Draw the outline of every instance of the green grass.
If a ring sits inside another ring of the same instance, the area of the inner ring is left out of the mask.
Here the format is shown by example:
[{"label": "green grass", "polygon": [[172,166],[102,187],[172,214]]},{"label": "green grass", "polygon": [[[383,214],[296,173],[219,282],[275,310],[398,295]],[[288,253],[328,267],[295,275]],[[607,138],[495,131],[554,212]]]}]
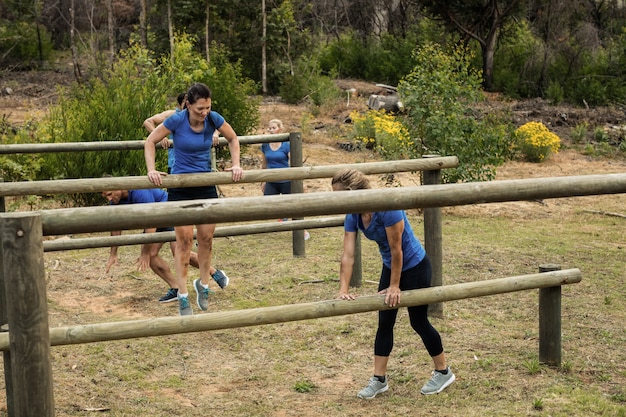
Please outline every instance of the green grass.
[{"label": "green grass", "polygon": [[[527,211],[495,210],[496,205],[487,205],[479,212],[457,208],[443,210],[444,284],[476,281],[538,272],[539,265],[549,263],[582,270],[583,282],[563,287],[562,312],[562,368],[548,367],[538,362],[538,290],[527,291],[445,303],[443,318],[431,320],[441,333],[448,360],[458,379],[451,387],[437,396],[421,396],[418,390],[428,378],[433,365],[418,337],[411,330],[405,310],[400,311],[389,369],[390,390],[372,401],[362,402],[355,397],[372,373],[372,346],[376,322],[376,312],[255,327],[52,348],[56,416],[84,416],[90,409],[107,408],[110,416],[172,415],[273,416],[358,416],[362,415],[515,416],[524,415],[551,416],[626,415],[626,277],[625,272],[626,228],[623,220],[562,207],[577,201],[572,199],[550,201],[544,206],[527,203]],[[233,282],[224,292],[215,287],[210,303],[210,312],[328,300],[336,297],[342,228],[312,230],[305,258],[293,258],[290,233],[276,233],[216,240],[214,264],[228,272]],[[120,247],[121,266],[108,275],[104,271],[108,248],[45,254],[51,326],[177,315],[176,305],[160,305],[155,301],[166,287],[152,273],[133,270],[138,248]],[[363,286],[354,291],[362,295],[375,293],[380,266],[377,248],[363,239]],[[624,196],[616,199],[594,199],[607,211],[623,211]],[[409,212],[415,233],[422,234],[423,224],[419,213]]]}]

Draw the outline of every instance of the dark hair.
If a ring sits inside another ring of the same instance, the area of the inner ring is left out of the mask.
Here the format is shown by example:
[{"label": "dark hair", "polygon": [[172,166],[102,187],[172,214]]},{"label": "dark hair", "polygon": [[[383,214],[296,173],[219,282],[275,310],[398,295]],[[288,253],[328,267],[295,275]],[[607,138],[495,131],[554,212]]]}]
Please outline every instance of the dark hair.
[{"label": "dark hair", "polygon": [[187,102],[190,104],[194,104],[197,100],[202,99],[211,99],[211,91],[205,84],[201,83],[194,83],[189,89],[187,93]]},{"label": "dark hair", "polygon": [[179,106],[182,105],[186,98],[187,93],[185,92],[183,92],[179,94],[177,98],[177,103],[178,101]]}]

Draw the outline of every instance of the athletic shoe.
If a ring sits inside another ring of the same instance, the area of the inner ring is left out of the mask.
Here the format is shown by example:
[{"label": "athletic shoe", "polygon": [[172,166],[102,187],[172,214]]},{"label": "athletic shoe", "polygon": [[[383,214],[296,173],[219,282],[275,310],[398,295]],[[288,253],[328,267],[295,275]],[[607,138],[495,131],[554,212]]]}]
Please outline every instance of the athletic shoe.
[{"label": "athletic shoe", "polygon": [[222,270],[216,269],[216,271],[212,276],[212,277],[220,287],[222,289],[223,289],[228,286],[229,282],[229,278]]},{"label": "athletic shoe", "polygon": [[158,301],[162,303],[166,303],[174,301],[178,299],[178,289],[170,288],[166,294],[164,296],[160,297]]},{"label": "athletic shoe", "polygon": [[189,302],[188,297],[180,297],[182,298],[178,298],[179,304],[179,313],[181,316],[192,315],[193,313],[192,309]]},{"label": "athletic shoe", "polygon": [[208,309],[209,289],[204,287],[201,282],[199,278],[193,281],[193,286],[197,294],[197,304],[200,309],[205,311]]},{"label": "athletic shoe", "polygon": [[448,366],[447,371],[447,375],[440,372],[434,371],[432,376],[430,380],[421,388],[421,393],[425,395],[434,394],[440,393],[447,387],[455,381],[455,376],[452,372]]},{"label": "athletic shoe", "polygon": [[381,382],[375,377],[371,377],[368,385],[357,394],[357,397],[363,399],[373,399],[376,395],[384,392],[388,390],[388,386],[387,379],[385,379],[385,382]]}]

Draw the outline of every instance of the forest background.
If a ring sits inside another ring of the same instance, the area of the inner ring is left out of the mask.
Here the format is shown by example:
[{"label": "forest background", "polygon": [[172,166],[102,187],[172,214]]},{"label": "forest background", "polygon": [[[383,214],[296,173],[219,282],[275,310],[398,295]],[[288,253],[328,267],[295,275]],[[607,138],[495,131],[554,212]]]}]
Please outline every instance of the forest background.
[{"label": "forest background", "polygon": [[[586,108],[602,106],[619,109],[612,124],[621,124],[626,92],[626,8],[623,1],[462,1],[307,1],[216,2],[187,0],[147,1],[7,0],[0,5],[0,54],[2,71],[47,70],[73,72],[74,82],[62,90],[44,122],[16,128],[4,119],[0,131],[4,143],[143,139],[141,124],[143,119],[173,105],[173,98],[195,81],[207,82],[213,90],[213,107],[227,118],[239,134],[249,134],[257,128],[259,98],[278,94],[285,103],[310,103],[309,112],[304,115],[299,128],[304,129],[311,118],[345,101],[345,92],[339,88],[338,79],[354,79],[396,86],[407,111],[398,118],[369,114],[351,133],[336,132],[375,149],[387,159],[421,157],[424,153],[457,155],[463,164],[446,175],[445,182],[494,179],[496,167],[519,154],[542,161],[550,150],[558,151],[561,138],[536,141],[520,145],[509,113],[479,106],[485,92],[501,94],[505,99],[540,98],[554,105],[565,103]],[[22,180],[100,176],[102,171],[117,175],[134,175],[142,171],[143,159],[104,152],[77,156],[19,157],[0,161],[5,180]],[[610,130],[584,120],[572,127],[571,136],[590,153],[624,153],[624,129]],[[10,95],[12,89],[6,86],[2,93]],[[359,115],[343,117],[350,121]]]}]

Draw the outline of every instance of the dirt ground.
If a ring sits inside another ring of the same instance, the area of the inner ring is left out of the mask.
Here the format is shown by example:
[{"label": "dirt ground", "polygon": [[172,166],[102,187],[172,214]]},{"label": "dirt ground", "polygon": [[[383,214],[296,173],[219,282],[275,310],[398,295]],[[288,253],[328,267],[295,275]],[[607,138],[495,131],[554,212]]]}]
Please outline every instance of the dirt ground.
[{"label": "dirt ground", "polygon": [[[128,320],[159,317],[163,307],[141,292],[147,281],[132,272],[124,276],[126,285],[121,289],[111,277],[102,275],[103,259],[93,259],[76,254],[75,259],[59,261],[53,256],[47,257],[48,295],[57,313],[51,314],[50,321],[55,326],[93,322],[102,316],[121,317]],[[146,365],[140,359],[119,365],[113,350],[130,351],[141,344],[113,343],[111,352],[89,344],[79,353],[69,349],[55,349],[55,353],[64,359],[56,362],[71,364],[59,378],[66,409],[57,411],[58,415],[94,415],[109,411],[102,404],[115,409],[116,402],[153,401],[146,387],[136,388],[136,381],[117,378],[113,371],[88,369],[79,356],[93,353],[109,358],[112,368],[147,368],[165,369],[168,385],[172,379],[168,377],[183,364],[183,375],[190,369],[199,368],[207,359],[184,344],[189,335],[181,335],[173,340],[181,342],[163,357],[177,357],[175,364],[157,363]],[[221,365],[232,384],[216,383],[210,371],[202,375],[203,386],[196,390],[219,401],[227,397],[231,403],[254,403],[259,410],[268,403],[293,404],[281,412],[257,414],[278,416],[361,415],[372,412],[362,404],[345,400],[345,413],[321,406],[309,412],[295,393],[277,392],[261,398],[253,393],[263,392],[266,375],[246,366],[245,342],[252,338],[275,344],[261,326],[227,336],[225,332],[218,332],[211,339],[211,360]],[[368,95],[379,91],[372,83],[342,81],[341,88],[355,88],[359,94],[341,107],[303,122],[307,107],[286,105],[276,98],[265,98],[260,110],[260,134],[271,118],[281,118],[289,131],[303,131],[305,165],[313,166],[376,161],[376,156],[367,151],[347,152],[339,148],[337,133],[346,127],[344,120],[351,110],[365,110]],[[69,82],[67,74],[53,73],[43,75],[34,73],[12,74],[0,73],[0,123],[21,124],[41,117],[56,98],[55,85],[65,85]],[[521,219],[571,215],[574,211],[616,212],[625,216],[623,195],[461,206],[444,209],[444,213],[466,216],[508,217]],[[568,140],[570,129],[582,120],[593,126],[622,125],[626,124],[626,114],[623,110],[550,107],[544,101],[506,102],[492,96],[486,106],[507,106],[519,125],[527,121],[543,121],[564,140]],[[586,156],[569,147],[540,164],[511,161],[497,169],[497,180],[626,172],[626,161]],[[312,336],[307,342],[313,351],[321,346],[317,364],[301,374],[312,375],[321,392],[330,392],[327,398],[320,395],[322,403],[330,399],[354,397],[352,392],[361,381],[354,381],[348,365],[334,363],[327,366],[323,351],[334,351],[349,363],[360,346],[346,346]],[[163,385],[163,375],[157,375],[159,381],[141,381],[157,386],[151,395],[171,398],[177,408],[167,415],[200,415],[199,405],[208,400],[192,397],[182,389]],[[258,184],[238,184],[222,188],[227,197],[261,195]],[[393,185],[402,186],[417,185],[419,180],[414,174],[401,173],[394,176]],[[305,192],[330,191],[328,180],[305,181]],[[250,281],[251,304],[259,294],[272,291],[271,286]],[[265,359],[270,370],[279,362],[261,347],[255,354],[257,363]],[[258,150],[251,147],[246,154],[247,168],[258,168]],[[306,334],[303,324],[293,323],[281,327]],[[407,408],[399,408],[380,415],[408,415]],[[298,376],[304,364],[295,362],[291,375]],[[203,346],[202,334],[193,338],[195,346]],[[340,320],[345,329],[357,328],[356,324]],[[114,399],[106,388],[112,384],[117,387]],[[376,186],[385,187],[388,179],[381,176]],[[66,279],[79,276],[73,286],[66,285]],[[513,395],[503,387],[497,387],[502,396]],[[248,293],[235,282],[232,291]],[[80,393],[74,403],[68,390]],[[466,380],[457,383],[464,388],[471,377],[467,372]],[[0,416],[5,408],[0,390]],[[219,304],[211,307],[219,310],[229,306]],[[450,412],[430,415],[454,415],[453,407]],[[433,410],[438,410],[437,404],[426,404]],[[410,364],[410,369],[419,368],[421,364]],[[78,386],[84,380],[89,382],[86,387]],[[290,347],[285,347],[285,355],[291,354]],[[315,264],[317,259],[309,258],[308,262]],[[320,300],[328,296],[320,291]],[[309,268],[298,263],[295,268]],[[79,382],[75,382],[74,375],[80,375]],[[216,415],[227,411],[216,409]],[[247,261],[242,259],[242,270]]]}]

